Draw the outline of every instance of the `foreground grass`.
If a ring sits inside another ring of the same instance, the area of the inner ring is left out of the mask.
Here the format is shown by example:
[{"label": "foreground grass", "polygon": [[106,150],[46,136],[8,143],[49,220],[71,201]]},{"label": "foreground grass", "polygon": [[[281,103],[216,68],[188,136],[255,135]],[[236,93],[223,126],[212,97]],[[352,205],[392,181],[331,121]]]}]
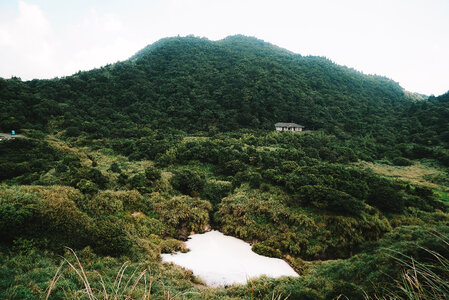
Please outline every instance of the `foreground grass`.
[{"label": "foreground grass", "polygon": [[[412,257],[396,251],[391,251],[392,256],[403,268],[401,279],[396,281],[399,289],[390,292],[386,299],[432,300],[438,300],[449,299],[449,260],[438,252],[422,247],[421,250],[428,254],[429,258],[427,262],[418,261]],[[449,246],[449,237],[441,234],[431,233],[436,235],[447,246]]]}]

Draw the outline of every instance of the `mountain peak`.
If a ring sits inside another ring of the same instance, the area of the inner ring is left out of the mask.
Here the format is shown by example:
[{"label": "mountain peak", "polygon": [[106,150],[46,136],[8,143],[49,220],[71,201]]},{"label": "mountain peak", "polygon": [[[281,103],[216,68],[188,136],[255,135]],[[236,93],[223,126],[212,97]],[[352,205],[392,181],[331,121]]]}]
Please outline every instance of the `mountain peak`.
[{"label": "mountain peak", "polygon": [[163,47],[174,46],[179,46],[183,44],[192,43],[211,43],[211,41],[206,38],[198,37],[191,35],[187,35],[189,36],[182,37],[178,35],[178,36],[169,37],[163,38],[153,43],[148,45],[131,57],[131,59],[135,59],[155,50]]}]

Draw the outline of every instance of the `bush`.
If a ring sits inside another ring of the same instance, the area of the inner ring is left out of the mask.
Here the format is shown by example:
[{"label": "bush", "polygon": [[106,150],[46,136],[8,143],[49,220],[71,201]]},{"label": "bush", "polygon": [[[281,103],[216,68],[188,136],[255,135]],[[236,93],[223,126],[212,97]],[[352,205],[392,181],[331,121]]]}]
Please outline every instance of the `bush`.
[{"label": "bush", "polygon": [[198,196],[201,192],[203,188],[205,183],[205,176],[194,171],[187,169],[183,169],[176,172],[174,176],[170,179],[170,183],[174,186],[173,187],[184,194],[194,196]]},{"label": "bush", "polygon": [[[167,225],[173,230],[177,232],[176,234],[181,235],[185,238],[192,232],[203,232],[204,229],[209,222],[209,213],[212,209],[211,204],[207,201],[187,196],[176,196],[166,200],[159,199],[153,206],[154,211],[159,214],[162,222]],[[172,230],[171,234],[175,234]]]},{"label": "bush", "polygon": [[108,191],[102,192],[94,196],[88,201],[87,206],[88,212],[93,215],[110,215],[118,213],[123,211],[123,203],[113,192]]},{"label": "bush", "polygon": [[229,161],[224,164],[223,171],[224,174],[232,176],[239,172],[244,172],[247,168],[247,166],[245,164],[238,160],[233,160]]},{"label": "bush", "polygon": [[80,192],[73,188],[56,186],[56,187],[23,186],[12,188],[0,189],[0,212],[1,216],[0,229],[3,237],[7,239],[15,239],[22,237],[27,239],[38,237],[43,241],[45,237],[50,237],[52,245],[48,246],[59,250],[64,246],[79,247],[87,245],[90,241],[90,231],[93,223],[91,219],[77,207],[82,202],[84,197]]},{"label": "bush", "polygon": [[410,160],[406,158],[402,157],[396,157],[392,159],[392,163],[397,166],[408,166],[413,165],[413,162]]},{"label": "bush", "polygon": [[255,189],[260,187],[260,185],[262,181],[262,177],[260,173],[256,172],[249,172],[248,175],[248,181],[251,187]]},{"label": "bush", "polygon": [[129,183],[132,189],[135,189],[142,193],[151,192],[151,190],[147,181],[145,175],[141,174],[135,174],[129,181]]},{"label": "bush", "polygon": [[121,170],[119,166],[116,162],[115,162],[111,164],[109,169],[108,170],[115,173],[121,173]]},{"label": "bush", "polygon": [[77,184],[77,186],[76,186],[82,193],[87,194],[92,194],[98,192],[99,189],[97,184],[96,184],[89,180],[83,179],[81,179]]},{"label": "bush", "polygon": [[7,241],[14,239],[14,237],[21,235],[26,223],[29,222],[33,214],[34,206],[32,205],[23,205],[19,203],[0,203],[0,235]]},{"label": "bush", "polygon": [[253,251],[258,254],[265,256],[272,257],[280,258],[282,257],[282,253],[279,249],[275,249],[267,245],[263,242],[259,243],[255,243],[252,247],[252,251]]},{"label": "bush", "polygon": [[262,177],[260,173],[247,170],[247,171],[243,172],[239,172],[233,177],[233,181],[232,183],[233,187],[239,187],[242,183],[247,182],[250,184],[251,188],[255,188],[253,189],[259,188],[259,187],[262,182]]},{"label": "bush", "polygon": [[298,195],[298,199],[303,203],[307,205],[311,205],[319,209],[324,209],[332,211],[338,213],[354,215],[359,215],[364,208],[364,203],[354,198],[348,194],[334,189],[322,186],[317,185],[311,186],[307,186],[302,186],[299,190]]},{"label": "bush", "polygon": [[370,194],[369,192],[367,203],[378,208],[383,212],[396,213],[403,211],[405,206],[405,202],[400,192],[400,187],[397,186],[384,179],[373,179],[373,180],[369,182],[370,188]]},{"label": "bush", "polygon": [[145,175],[148,180],[152,182],[153,182],[160,179],[161,177],[161,170],[153,166],[152,166],[145,168]]},{"label": "bush", "polygon": [[158,235],[162,235],[166,227],[160,220],[148,217],[142,213],[133,213],[132,215],[134,219],[136,228],[136,232],[139,237],[143,238],[147,238],[152,234]]},{"label": "bush", "polygon": [[93,231],[93,238],[94,250],[101,254],[105,255],[118,256],[123,254],[128,253],[131,248],[132,244],[127,234],[124,229],[126,225],[123,220],[113,216],[109,216],[105,218],[98,220],[95,227]]},{"label": "bush", "polygon": [[330,300],[333,299],[363,299],[365,298],[365,294],[363,290],[359,287],[356,285],[352,283],[341,281],[335,281],[337,282],[333,282],[333,285],[332,290],[326,293],[325,298]]},{"label": "bush", "polygon": [[211,180],[206,183],[203,189],[201,196],[203,198],[210,200],[211,202],[214,206],[220,203],[222,199],[228,195],[231,192],[232,186],[231,182],[225,181],[219,181]]}]

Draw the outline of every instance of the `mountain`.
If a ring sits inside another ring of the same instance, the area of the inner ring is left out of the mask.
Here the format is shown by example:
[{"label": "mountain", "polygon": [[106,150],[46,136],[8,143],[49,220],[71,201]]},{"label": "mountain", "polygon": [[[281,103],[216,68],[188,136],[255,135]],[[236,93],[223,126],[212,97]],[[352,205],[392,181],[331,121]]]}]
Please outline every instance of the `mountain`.
[{"label": "mountain", "polygon": [[[382,145],[416,144],[425,147],[448,147],[448,132],[447,102],[434,97],[428,101],[404,91],[396,82],[384,77],[363,74],[355,70],[338,65],[323,57],[301,56],[255,38],[237,35],[216,42],[194,37],[182,37],[166,38],[146,47],[128,60],[86,72],[80,72],[64,78],[49,80],[35,80],[23,82],[16,78],[5,80],[0,78],[0,130],[4,131],[28,129],[66,131],[67,136],[89,136],[93,138],[111,137],[116,138],[146,136],[148,130],[181,130],[187,132],[223,132],[243,129],[272,130],[275,122],[293,122],[303,125],[309,130],[321,130],[343,139],[368,138],[374,141],[370,147],[370,155],[380,152],[380,157],[391,149]],[[448,152],[418,149],[418,152],[427,152],[426,156],[441,157],[449,165]],[[413,146],[407,151],[401,148],[402,155],[412,158],[416,157]]]},{"label": "mountain", "polygon": [[[170,294],[196,298],[231,299],[249,298],[334,299],[345,296],[349,299],[414,298],[416,288],[423,299],[448,298],[445,284],[449,281],[447,264],[449,227],[449,93],[436,97],[410,93],[388,78],[363,74],[320,57],[302,56],[251,37],[233,36],[216,42],[193,37],[163,39],[143,49],[126,61],[62,78],[22,82],[19,78],[0,79],[0,132],[14,130],[22,135],[12,139],[7,134],[0,145],[0,299],[77,298],[86,292],[90,298],[104,298],[108,292],[125,297],[166,299]],[[202,232],[211,227],[229,235],[251,242],[253,252],[286,260],[301,276],[297,278],[256,279],[247,285],[205,290],[192,273],[175,266],[160,263],[160,254],[186,250],[181,241],[192,232]],[[273,125],[278,122],[294,122],[305,126],[307,133],[276,132]]]},{"label": "mountain", "polygon": [[309,129],[326,129],[333,132],[340,130],[359,134],[378,131],[380,126],[390,125],[390,118],[397,118],[404,104],[410,102],[398,84],[384,77],[365,75],[352,69],[340,66],[323,57],[303,56],[289,52],[257,39],[243,36],[232,36],[216,42],[192,37],[167,38],[153,44],[140,51],[129,60],[86,72],[80,72],[66,78],[23,82],[13,79],[0,81],[1,112],[0,127],[4,131],[12,128],[43,128],[53,119],[63,120],[63,127],[75,126],[82,132],[91,132],[92,128],[107,127],[111,136],[130,134],[129,130],[145,126],[162,129],[168,127],[191,131],[205,131],[212,130],[227,131],[243,128],[272,129],[275,122],[290,121],[305,125]]}]

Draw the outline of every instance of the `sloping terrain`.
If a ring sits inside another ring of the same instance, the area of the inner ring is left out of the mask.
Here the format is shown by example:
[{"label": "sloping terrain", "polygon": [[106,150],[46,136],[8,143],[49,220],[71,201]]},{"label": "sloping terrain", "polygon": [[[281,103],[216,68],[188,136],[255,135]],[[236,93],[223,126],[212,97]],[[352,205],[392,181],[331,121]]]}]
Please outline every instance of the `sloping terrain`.
[{"label": "sloping terrain", "polygon": [[[278,299],[320,299],[378,297],[409,298],[407,292],[416,288],[407,286],[405,272],[413,272],[413,266],[426,266],[434,275],[421,272],[417,281],[436,280],[433,285],[421,285],[422,297],[437,294],[445,299],[444,288],[449,276],[444,257],[448,257],[448,234],[449,216],[447,203],[449,154],[449,94],[428,98],[415,96],[387,78],[363,74],[320,57],[304,57],[253,38],[234,36],[216,42],[192,37],[164,39],[147,47],[126,61],[59,79],[23,81],[16,78],[0,81],[0,131],[7,132],[14,130],[27,138],[0,141],[0,298],[29,299],[46,297],[50,288],[50,299],[85,297],[106,298],[116,294],[123,298],[152,297],[158,299],[239,299],[243,298]],[[184,249],[182,242],[191,232],[202,232],[211,227],[252,243],[254,252],[287,260],[302,277],[254,280],[247,286],[237,286],[226,289],[208,289],[188,271],[160,262],[160,254]],[[309,130],[303,133],[275,132],[273,124],[280,121],[300,123]],[[85,268],[85,277],[78,262],[75,253]]]}]

